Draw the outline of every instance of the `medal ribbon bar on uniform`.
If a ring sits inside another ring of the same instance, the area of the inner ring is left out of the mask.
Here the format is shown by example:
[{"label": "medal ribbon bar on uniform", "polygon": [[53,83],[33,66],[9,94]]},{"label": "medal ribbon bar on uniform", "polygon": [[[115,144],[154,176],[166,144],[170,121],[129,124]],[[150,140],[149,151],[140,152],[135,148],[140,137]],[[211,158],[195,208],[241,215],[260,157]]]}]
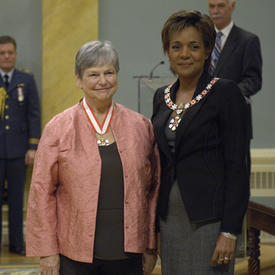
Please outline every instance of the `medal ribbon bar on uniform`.
[{"label": "medal ribbon bar on uniform", "polygon": [[111,104],[109,108],[102,124],[102,125],[99,124],[91,108],[86,101],[85,97],[84,96],[82,103],[83,108],[86,115],[92,126],[97,133],[101,135],[105,134],[108,130],[110,126],[111,121],[113,116],[114,106],[113,101]]}]

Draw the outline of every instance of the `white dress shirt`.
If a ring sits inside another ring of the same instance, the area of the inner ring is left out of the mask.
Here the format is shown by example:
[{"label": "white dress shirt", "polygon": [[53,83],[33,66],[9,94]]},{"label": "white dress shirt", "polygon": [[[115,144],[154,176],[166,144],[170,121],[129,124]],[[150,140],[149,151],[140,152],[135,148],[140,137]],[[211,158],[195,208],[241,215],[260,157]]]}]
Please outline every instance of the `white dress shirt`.
[{"label": "white dress shirt", "polygon": [[227,25],[224,29],[220,30],[218,30],[215,26],[216,33],[221,32],[224,34],[221,37],[221,48],[222,50],[224,46],[227,39],[232,28],[234,24],[233,25],[233,21],[231,21],[229,25]]}]

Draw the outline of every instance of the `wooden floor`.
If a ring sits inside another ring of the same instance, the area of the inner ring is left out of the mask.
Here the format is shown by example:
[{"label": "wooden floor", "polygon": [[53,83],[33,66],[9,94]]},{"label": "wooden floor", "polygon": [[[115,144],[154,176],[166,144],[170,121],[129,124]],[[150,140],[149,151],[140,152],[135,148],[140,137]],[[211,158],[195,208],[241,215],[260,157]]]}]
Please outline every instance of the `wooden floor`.
[{"label": "wooden floor", "polygon": [[[261,254],[260,258],[261,266],[261,275],[275,275],[275,243],[270,243],[272,244],[262,244],[261,247]],[[235,275],[248,275],[248,258],[240,258],[239,260],[238,258],[235,267]]]},{"label": "wooden floor", "polygon": [[39,259],[38,258],[21,256],[21,255],[10,253],[8,249],[8,246],[3,246],[2,248],[1,246],[0,257],[0,265],[13,264],[31,263],[39,263]]},{"label": "wooden floor", "polygon": [[38,275],[40,274],[39,269],[39,259],[30,257],[22,256],[15,254],[9,252],[8,247],[9,246],[3,246],[1,247],[0,256],[0,275]]}]

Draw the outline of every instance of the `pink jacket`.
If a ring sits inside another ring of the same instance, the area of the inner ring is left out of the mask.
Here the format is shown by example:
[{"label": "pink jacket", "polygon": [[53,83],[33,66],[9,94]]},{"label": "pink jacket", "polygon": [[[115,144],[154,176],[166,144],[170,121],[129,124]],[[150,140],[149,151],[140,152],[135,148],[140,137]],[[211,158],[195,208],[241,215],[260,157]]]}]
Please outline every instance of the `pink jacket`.
[{"label": "pink jacket", "polygon": [[[46,125],[36,154],[28,203],[26,234],[27,256],[44,256],[55,255],[60,253],[76,261],[93,262],[93,250],[101,170],[101,161],[95,133],[84,114],[80,102],[74,106],[57,115]],[[115,111],[111,126],[117,145],[123,167],[124,181],[124,246],[126,252],[143,253],[147,248],[152,249],[156,248],[155,218],[160,179],[160,170],[159,155],[153,132],[151,122],[143,116],[116,103]]]}]

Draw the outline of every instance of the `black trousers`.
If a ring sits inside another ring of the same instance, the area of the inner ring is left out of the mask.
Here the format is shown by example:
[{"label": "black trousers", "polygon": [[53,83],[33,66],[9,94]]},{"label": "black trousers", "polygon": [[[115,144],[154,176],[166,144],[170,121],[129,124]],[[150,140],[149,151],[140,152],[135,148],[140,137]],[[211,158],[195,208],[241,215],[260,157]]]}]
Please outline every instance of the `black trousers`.
[{"label": "black trousers", "polygon": [[127,258],[129,259],[115,260],[106,260],[94,259],[93,263],[85,263],[72,260],[70,258],[60,255],[60,275],[143,275],[142,266],[142,256]]},{"label": "black trousers", "polygon": [[[9,226],[9,245],[11,249],[22,249],[24,245],[23,236],[23,198],[25,185],[26,171],[26,167],[25,163],[24,158],[20,158],[16,159],[0,159],[0,206],[1,206],[0,210],[2,210],[2,199],[5,179],[8,183],[8,206],[9,212],[8,216]],[[0,211],[0,242],[1,244],[2,228],[2,211]]]}]

